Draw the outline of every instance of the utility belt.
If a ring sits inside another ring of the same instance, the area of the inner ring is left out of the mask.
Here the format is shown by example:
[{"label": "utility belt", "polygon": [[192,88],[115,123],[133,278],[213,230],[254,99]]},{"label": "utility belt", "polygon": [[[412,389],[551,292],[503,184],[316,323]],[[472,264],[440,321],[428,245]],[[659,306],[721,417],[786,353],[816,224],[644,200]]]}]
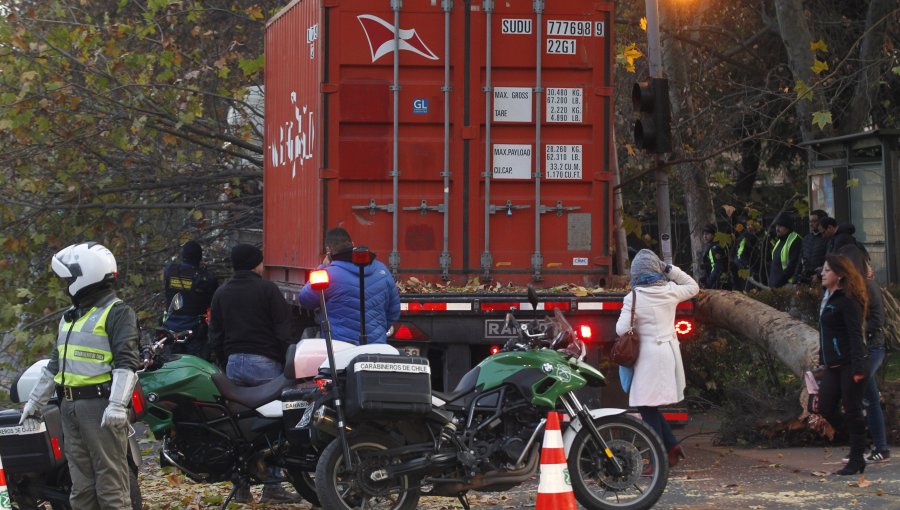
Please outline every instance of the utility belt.
[{"label": "utility belt", "polygon": [[83,386],[57,386],[57,395],[60,400],[64,400],[71,401],[84,399],[109,398],[111,390],[111,382],[105,382],[99,384]]}]

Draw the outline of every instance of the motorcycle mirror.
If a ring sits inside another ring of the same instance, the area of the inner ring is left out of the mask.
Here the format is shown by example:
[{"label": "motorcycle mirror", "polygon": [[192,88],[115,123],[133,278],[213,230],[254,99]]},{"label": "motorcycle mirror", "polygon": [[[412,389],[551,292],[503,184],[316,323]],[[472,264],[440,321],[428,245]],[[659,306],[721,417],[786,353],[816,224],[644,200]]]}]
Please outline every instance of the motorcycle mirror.
[{"label": "motorcycle mirror", "polygon": [[528,284],[527,289],[527,296],[529,303],[532,305],[532,309],[536,310],[538,302],[538,297],[537,293],[532,284]]},{"label": "motorcycle mirror", "polygon": [[184,305],[184,298],[180,292],[174,295],[170,303],[167,311],[167,315],[171,315],[173,311],[174,312],[182,309]]}]

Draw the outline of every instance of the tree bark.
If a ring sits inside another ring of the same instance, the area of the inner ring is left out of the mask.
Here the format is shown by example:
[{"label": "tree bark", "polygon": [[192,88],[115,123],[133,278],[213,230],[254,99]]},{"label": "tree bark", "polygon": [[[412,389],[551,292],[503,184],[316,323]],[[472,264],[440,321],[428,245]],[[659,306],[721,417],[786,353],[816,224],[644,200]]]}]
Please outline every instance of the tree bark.
[{"label": "tree bark", "polygon": [[[807,19],[807,15],[804,11],[802,0],[775,0],[775,6],[779,32],[787,53],[788,64],[796,82],[802,81],[811,88],[818,78],[811,69],[815,56],[810,44],[813,40]],[[796,103],[796,109],[800,131],[804,141],[809,141],[816,138],[812,125],[812,114],[819,109],[826,109],[821,88],[815,88],[811,90],[812,98],[808,100],[801,100]],[[829,136],[830,130],[826,127],[822,134]]]},{"label": "tree bark", "polygon": [[[690,81],[686,66],[691,61],[679,40],[667,36],[662,43],[662,61],[665,72],[670,81],[669,91],[672,123],[677,129],[673,130],[673,145],[676,153],[680,153],[684,144],[697,145],[690,137],[691,129],[686,119],[693,118],[693,106],[687,93]],[[684,192],[685,206],[689,228],[692,260],[692,273],[695,277],[699,275],[699,262],[705,248],[702,233],[703,226],[713,220],[712,201],[704,163],[684,164],[671,167]],[[660,20],[665,24],[674,19],[672,8],[666,3],[660,6]]]},{"label": "tree bark", "polygon": [[756,343],[783,362],[796,376],[801,377],[804,372],[818,365],[819,335],[815,329],[785,313],[753,299],[743,293],[717,290],[702,290],[697,299],[697,317],[702,323],[730,331]]},{"label": "tree bark", "polygon": [[871,0],[868,8],[865,27],[866,31],[861,44],[858,59],[862,66],[859,73],[851,100],[846,112],[846,117],[840,122],[839,129],[842,134],[852,134],[861,131],[868,123],[869,117],[873,108],[872,103],[877,97],[877,91],[884,66],[879,62],[888,24],[883,18],[889,14],[896,5],[896,0]]}]

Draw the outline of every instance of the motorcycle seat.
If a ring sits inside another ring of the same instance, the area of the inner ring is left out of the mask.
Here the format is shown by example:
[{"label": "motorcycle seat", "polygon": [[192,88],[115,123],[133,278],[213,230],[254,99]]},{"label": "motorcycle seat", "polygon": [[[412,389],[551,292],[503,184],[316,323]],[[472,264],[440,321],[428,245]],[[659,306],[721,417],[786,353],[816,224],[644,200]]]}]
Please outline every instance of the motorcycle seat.
[{"label": "motorcycle seat", "polygon": [[[334,353],[335,363],[338,371],[345,370],[351,361],[359,355],[366,354],[399,355],[401,353],[394,347],[387,344],[368,344],[361,346],[355,346],[351,348]],[[327,374],[331,374],[330,365],[327,357],[321,364],[319,368],[319,373]]]},{"label": "motorcycle seat", "polygon": [[480,367],[475,367],[464,375],[452,392],[446,393],[433,390],[431,394],[444,402],[440,404],[436,404],[438,408],[447,403],[450,403],[462,396],[468,394],[475,388],[480,371]]},{"label": "motorcycle seat", "polygon": [[260,386],[248,387],[238,386],[231,382],[224,373],[217,373],[212,375],[212,379],[222,396],[228,400],[234,402],[241,404],[249,408],[254,409],[280,398],[283,389],[287,387],[291,384],[282,374],[271,381]]}]

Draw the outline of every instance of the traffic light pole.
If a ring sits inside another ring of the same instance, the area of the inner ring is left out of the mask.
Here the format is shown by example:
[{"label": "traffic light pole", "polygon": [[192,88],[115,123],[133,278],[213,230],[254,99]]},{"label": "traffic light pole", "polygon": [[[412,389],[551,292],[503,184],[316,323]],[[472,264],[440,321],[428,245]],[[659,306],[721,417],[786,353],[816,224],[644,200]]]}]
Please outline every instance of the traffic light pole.
[{"label": "traffic light pole", "polygon": [[[668,174],[665,167],[661,163],[661,156],[655,153],[654,158],[656,181],[656,197],[658,216],[658,228],[662,259],[667,263],[672,263],[672,252]],[[662,70],[658,10],[657,0],[645,0],[647,25],[649,70],[650,78],[662,78]]]}]

